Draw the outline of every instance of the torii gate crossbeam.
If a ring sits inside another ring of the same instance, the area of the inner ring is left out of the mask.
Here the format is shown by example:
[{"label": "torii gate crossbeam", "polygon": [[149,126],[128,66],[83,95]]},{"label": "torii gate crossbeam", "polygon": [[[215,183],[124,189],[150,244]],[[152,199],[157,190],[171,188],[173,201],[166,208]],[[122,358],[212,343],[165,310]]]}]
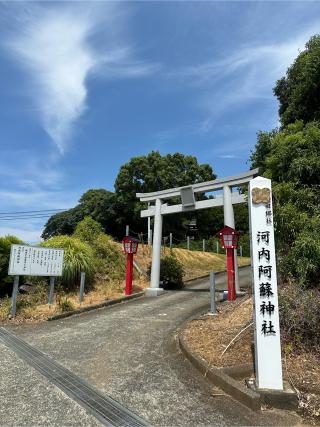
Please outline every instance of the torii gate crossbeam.
[{"label": "torii gate crossbeam", "polygon": [[[224,225],[235,228],[233,204],[242,203],[246,201],[244,195],[232,193],[232,188],[246,184],[260,173],[258,168],[241,174],[224,178],[177,188],[168,189],[150,193],[136,193],[141,202],[154,203],[154,205],[145,210],[141,211],[141,217],[149,217],[154,216],[153,251],[150,288],[146,288],[146,296],[156,296],[164,291],[159,287],[160,275],[160,265],[163,215],[181,212],[186,212],[218,206],[224,206]],[[195,201],[195,193],[202,193],[215,191],[223,189],[223,196],[217,196],[216,198],[199,201]],[[174,197],[181,197],[182,204],[172,205],[163,204],[164,201]],[[238,267],[237,258],[237,252],[235,249],[235,262],[236,290],[239,291]]]}]

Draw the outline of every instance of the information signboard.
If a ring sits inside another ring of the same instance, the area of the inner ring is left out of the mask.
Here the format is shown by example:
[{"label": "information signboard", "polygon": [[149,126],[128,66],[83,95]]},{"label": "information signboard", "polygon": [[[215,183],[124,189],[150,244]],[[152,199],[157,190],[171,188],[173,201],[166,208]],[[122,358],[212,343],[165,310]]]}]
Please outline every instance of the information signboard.
[{"label": "information signboard", "polygon": [[20,275],[43,276],[48,276],[52,277],[57,276],[62,276],[64,249],[49,248],[25,245],[13,244],[11,248],[9,267],[9,275],[19,276]]},{"label": "information signboard", "polygon": [[256,379],[258,388],[283,390],[281,355],[277,280],[272,202],[271,184],[270,180],[262,177],[258,177],[251,180],[249,184],[249,206],[253,278],[254,298],[255,340],[255,355]]}]

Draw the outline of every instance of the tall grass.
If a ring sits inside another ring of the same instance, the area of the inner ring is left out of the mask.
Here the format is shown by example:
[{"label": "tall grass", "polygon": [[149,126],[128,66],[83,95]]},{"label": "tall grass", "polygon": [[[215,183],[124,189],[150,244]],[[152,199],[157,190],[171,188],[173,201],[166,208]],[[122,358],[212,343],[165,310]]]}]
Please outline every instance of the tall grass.
[{"label": "tall grass", "polygon": [[12,277],[8,276],[8,272],[10,253],[12,243],[13,244],[22,244],[23,242],[15,236],[8,235],[0,238],[0,297],[8,293],[10,296],[12,289]]},{"label": "tall grass", "polygon": [[79,286],[80,280],[80,272],[86,272],[86,286],[89,285],[92,280],[95,268],[94,252],[88,244],[75,237],[62,235],[60,236],[56,236],[42,243],[42,246],[57,248],[64,248],[64,258],[63,275],[61,281],[63,288],[67,290],[72,290]]}]

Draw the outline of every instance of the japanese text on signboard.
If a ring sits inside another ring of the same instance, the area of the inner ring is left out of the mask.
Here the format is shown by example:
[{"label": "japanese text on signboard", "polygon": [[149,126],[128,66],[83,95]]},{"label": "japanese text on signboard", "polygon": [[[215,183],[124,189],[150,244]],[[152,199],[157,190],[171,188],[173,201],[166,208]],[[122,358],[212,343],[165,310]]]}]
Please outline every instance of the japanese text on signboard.
[{"label": "japanese text on signboard", "polygon": [[47,276],[62,276],[64,249],[46,248],[23,245],[11,245],[11,251],[8,275],[24,275]]}]

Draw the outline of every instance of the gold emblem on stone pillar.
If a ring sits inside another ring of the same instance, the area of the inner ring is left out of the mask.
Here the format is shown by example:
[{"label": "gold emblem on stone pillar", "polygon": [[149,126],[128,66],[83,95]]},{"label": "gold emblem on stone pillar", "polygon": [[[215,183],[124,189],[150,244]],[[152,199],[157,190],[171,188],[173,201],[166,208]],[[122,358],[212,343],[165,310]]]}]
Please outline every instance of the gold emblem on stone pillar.
[{"label": "gold emblem on stone pillar", "polygon": [[254,204],[258,204],[262,203],[266,204],[270,203],[270,189],[268,188],[257,188],[257,187],[252,189],[252,201]]}]

